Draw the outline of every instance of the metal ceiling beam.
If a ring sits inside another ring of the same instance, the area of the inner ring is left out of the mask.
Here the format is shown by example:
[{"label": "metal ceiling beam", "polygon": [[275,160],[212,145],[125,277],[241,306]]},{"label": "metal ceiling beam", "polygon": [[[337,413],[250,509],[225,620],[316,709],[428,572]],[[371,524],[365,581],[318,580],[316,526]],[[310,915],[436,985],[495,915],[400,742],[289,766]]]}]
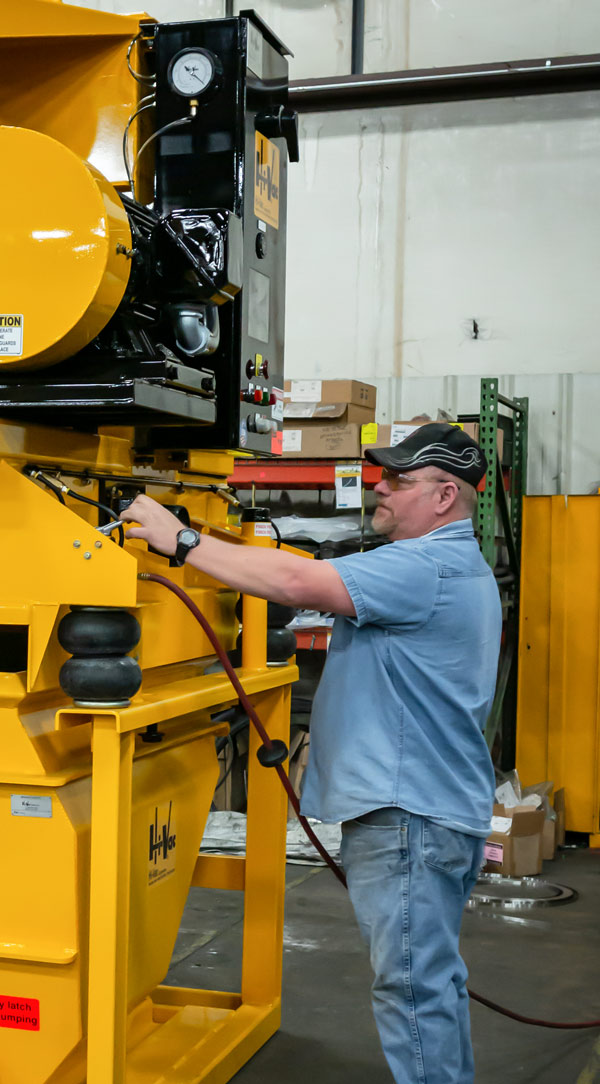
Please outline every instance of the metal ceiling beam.
[{"label": "metal ceiling beam", "polygon": [[600,53],[582,56],[548,58],[456,67],[425,69],[291,81],[289,88],[290,103],[300,112],[314,112],[493,98],[559,93],[600,89]]}]

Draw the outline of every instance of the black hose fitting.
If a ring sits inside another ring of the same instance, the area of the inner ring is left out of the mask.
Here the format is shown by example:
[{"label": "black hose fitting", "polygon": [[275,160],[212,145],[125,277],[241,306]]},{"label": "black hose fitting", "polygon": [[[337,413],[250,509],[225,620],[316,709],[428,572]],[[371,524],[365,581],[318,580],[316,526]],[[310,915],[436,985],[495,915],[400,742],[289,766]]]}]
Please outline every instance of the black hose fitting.
[{"label": "black hose fitting", "polygon": [[257,758],[263,767],[275,767],[284,763],[289,754],[288,748],[285,742],[279,739],[273,739],[270,746],[263,745],[258,748],[257,753]]}]

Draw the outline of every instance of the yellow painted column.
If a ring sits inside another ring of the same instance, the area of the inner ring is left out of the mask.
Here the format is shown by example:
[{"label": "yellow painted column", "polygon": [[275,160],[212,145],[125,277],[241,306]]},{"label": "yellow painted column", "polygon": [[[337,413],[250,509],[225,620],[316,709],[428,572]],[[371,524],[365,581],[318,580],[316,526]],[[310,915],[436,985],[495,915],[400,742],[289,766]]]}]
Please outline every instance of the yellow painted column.
[{"label": "yellow painted column", "polygon": [[[266,664],[267,601],[246,593],[243,597],[243,612],[242,665],[244,669],[264,669]],[[252,508],[244,509],[241,531],[245,544],[267,547],[272,547],[272,541],[270,523],[266,515],[260,515],[267,510]]]},{"label": "yellow painted column", "polygon": [[551,563],[549,628],[548,712],[547,767],[548,778],[554,780],[560,779],[564,770],[564,752],[567,682],[567,577],[569,521],[568,516],[568,496],[553,497],[551,503],[551,522],[550,527]]},{"label": "yellow painted column", "polygon": [[92,789],[89,972],[87,1084],[125,1084],[128,937],[129,931],[131,824],[132,764],[135,732],[121,734],[116,731],[114,715],[97,715],[93,721],[93,764]]},{"label": "yellow painted column", "polygon": [[[286,838],[288,799],[275,769],[262,767],[255,754],[262,741],[251,726],[248,762],[248,792],[244,927],[242,978],[242,1002],[257,1005],[266,1005],[277,1001],[281,994],[285,880]],[[252,702],[271,739],[279,738],[289,744],[291,686],[256,695]],[[287,772],[288,761],[283,766]]]}]

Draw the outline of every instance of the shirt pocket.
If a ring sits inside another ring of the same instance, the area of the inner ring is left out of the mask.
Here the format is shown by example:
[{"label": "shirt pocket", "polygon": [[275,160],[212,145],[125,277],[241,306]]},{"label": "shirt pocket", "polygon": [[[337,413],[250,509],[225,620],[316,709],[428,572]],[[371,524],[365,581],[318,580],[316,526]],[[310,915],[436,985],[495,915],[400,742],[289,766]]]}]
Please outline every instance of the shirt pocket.
[{"label": "shirt pocket", "polygon": [[478,839],[448,828],[428,820],[423,819],[423,854],[424,862],[430,867],[446,873],[460,872],[463,876],[470,871],[474,856],[474,844]]}]

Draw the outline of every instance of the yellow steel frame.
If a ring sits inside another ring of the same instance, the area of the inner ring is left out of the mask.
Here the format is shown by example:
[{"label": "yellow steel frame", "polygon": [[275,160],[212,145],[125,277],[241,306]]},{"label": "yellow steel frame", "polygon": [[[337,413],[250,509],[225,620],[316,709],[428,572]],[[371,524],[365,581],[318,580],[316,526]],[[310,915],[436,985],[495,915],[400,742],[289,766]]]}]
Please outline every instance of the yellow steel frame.
[{"label": "yellow steel frame", "polygon": [[[152,488],[152,475],[172,483],[171,503],[184,499],[196,526],[243,544],[270,544],[269,540],[230,527],[219,496],[180,488],[195,481],[223,483],[232,470],[230,454],[190,451],[186,473],[181,475],[162,452],[147,469],[134,464],[129,431],[107,429],[97,437],[5,422],[0,423],[0,576],[0,624],[29,627],[27,671],[0,675],[1,787],[9,788],[63,792],[92,776],[89,937],[79,938],[89,964],[87,999],[82,997],[83,1020],[72,1016],[65,1028],[68,1056],[49,1076],[35,1064],[45,1042],[43,1031],[24,1047],[18,1084],[31,1079],[46,1084],[224,1084],[279,1026],[280,1006],[287,799],[276,774],[256,761],[257,737],[250,737],[246,858],[199,856],[190,884],[245,892],[242,989],[232,994],[161,986],[139,1003],[127,1005],[128,952],[131,884],[132,776],[147,750],[135,739],[150,723],[165,725],[165,747],[200,735],[213,737],[205,714],[236,702],[231,685],[223,675],[206,675],[202,663],[211,653],[206,638],[183,607],[154,583],[137,581],[138,570],[166,572],[164,560],[137,541],[120,550],[93,530],[93,511],[68,499],[66,507],[20,472],[26,463],[61,471],[71,487],[96,500],[101,477],[147,477],[150,496],[162,497],[170,490]],[[4,73],[0,93],[0,124],[29,128],[51,136],[94,165],[116,187],[127,184],[121,150],[123,128],[140,101],[140,87],[126,71],[126,50],[139,28],[139,16],[123,17],[42,0],[1,0],[0,56]],[[66,656],[57,642],[56,627],[67,606],[74,604],[134,607],[143,629],[139,660],[145,675],[142,690],[126,710],[86,710],[67,705],[56,678]],[[272,738],[288,741],[291,683],[298,677],[294,662],[272,669],[266,665],[266,603],[244,600],[245,640],[240,678]],[[234,592],[186,566],[168,574],[191,593],[229,648],[235,639]],[[24,994],[35,997],[34,980],[49,984],[50,968],[57,964],[85,968],[74,949],[61,960],[43,954],[42,947],[0,945],[0,965],[14,978],[22,964],[27,968]],[[22,900],[33,930],[38,919],[38,900]],[[43,839],[40,822],[28,826],[30,838]],[[24,870],[35,855],[14,856]],[[131,132],[133,154],[140,132]]]},{"label": "yellow steel frame", "polygon": [[[93,743],[91,879],[87,1052],[86,1084],[163,1084],[224,1084],[280,1026],[280,1011],[287,798],[276,774],[260,765],[256,757],[258,740],[253,733],[250,740],[246,858],[203,855],[197,861],[191,885],[245,891],[241,992],[226,993],[161,986],[153,993],[142,1040],[136,1042],[136,1018],[128,1016],[126,999],[129,898],[131,791],[134,735],[152,722],[167,722],[171,713],[210,707],[213,711],[232,702],[231,685],[220,675],[181,682],[173,697],[166,682],[161,697],[118,712],[63,708],[57,714],[57,727],[92,721]],[[298,676],[294,665],[239,674],[271,737],[289,741],[290,682]]]},{"label": "yellow steel frame", "polygon": [[600,566],[597,558],[600,539],[600,502],[597,496],[565,496],[524,498],[523,519],[518,701],[517,706],[517,767],[523,785],[551,779],[556,788],[565,787],[566,829],[590,834],[592,843],[600,846]]},{"label": "yellow steel frame", "polygon": [[[136,747],[135,738],[151,724],[160,724],[166,744],[194,736],[194,720],[237,702],[226,674],[205,674],[202,655],[208,655],[205,634],[188,627],[187,641],[177,639],[176,629],[188,613],[163,587],[137,579],[138,570],[160,570],[184,585],[207,613],[226,614],[215,600],[230,597],[223,586],[188,567],[166,570],[164,559],[147,553],[144,543],[132,542],[123,551],[109,541],[94,550],[98,536],[91,524],[21,473],[21,467],[45,453],[46,469],[82,470],[133,475],[128,441],[108,436],[84,436],[2,423],[0,427],[0,511],[5,527],[0,538],[0,566],[6,573],[0,598],[0,623],[28,624],[30,632],[28,674],[5,674],[0,685],[0,712],[3,734],[3,767],[0,784],[59,788],[91,774],[92,788],[88,993],[84,1037],[46,1084],[224,1084],[279,1027],[280,1011],[287,797],[275,772],[257,762],[257,736],[250,735],[246,858],[201,855],[196,863],[190,885],[244,891],[244,932],[241,991],[229,993],[160,987],[139,1004],[127,1006],[128,930],[130,903],[132,768],[147,746]],[[90,710],[69,705],[57,686],[58,666],[66,656],[56,644],[56,624],[66,605],[74,603],[133,607],[138,616],[151,641],[142,688],[126,709]],[[266,601],[244,597],[244,648],[239,677],[271,736],[289,742],[290,689],[298,674],[294,661],[273,668],[266,663]],[[173,473],[171,500],[185,499],[195,523],[241,544],[273,545],[271,538],[254,534],[255,524],[245,524],[241,531],[227,528],[226,504],[213,494],[178,493],[195,475]],[[229,453],[192,453],[188,464],[202,481],[225,479],[232,469]],[[32,738],[23,726],[28,711],[54,710],[54,730]],[[223,616],[223,630],[231,640],[232,617]],[[80,549],[95,553],[93,559],[83,561]],[[74,549],[74,535],[83,545]]]}]

